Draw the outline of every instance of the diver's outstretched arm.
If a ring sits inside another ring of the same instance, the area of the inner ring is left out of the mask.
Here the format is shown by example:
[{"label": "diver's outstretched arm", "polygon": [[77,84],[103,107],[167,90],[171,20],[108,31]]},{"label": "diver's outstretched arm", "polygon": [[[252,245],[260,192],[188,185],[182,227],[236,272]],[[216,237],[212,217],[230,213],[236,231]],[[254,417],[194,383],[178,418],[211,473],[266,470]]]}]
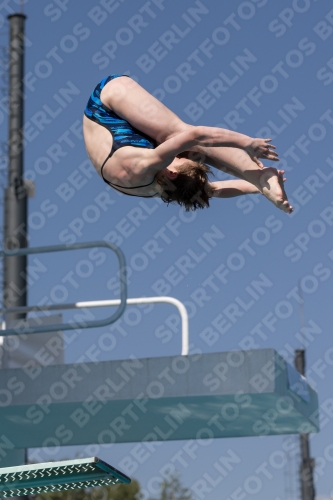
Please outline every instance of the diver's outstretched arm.
[{"label": "diver's outstretched arm", "polygon": [[[227,198],[251,194],[258,194],[262,192],[252,184],[244,180],[226,180],[222,181],[210,182],[208,188],[209,192],[212,197],[221,198]],[[284,178],[284,170],[278,170],[278,175],[280,182],[285,182],[287,178]]]},{"label": "diver's outstretched arm", "polygon": [[213,167],[244,180],[251,184],[274,204],[280,209],[287,213],[291,213],[293,209],[289,203],[284,188],[283,171],[279,171],[273,168],[264,168],[263,164],[257,165],[244,150],[227,147],[210,147],[196,146],[190,150],[190,158],[194,160],[209,164]]},{"label": "diver's outstretched arm", "polygon": [[226,180],[224,181],[210,182],[208,188],[210,193],[212,197],[221,198],[229,198],[243,195],[252,194],[256,194],[260,193],[259,189],[252,184],[244,180]]}]

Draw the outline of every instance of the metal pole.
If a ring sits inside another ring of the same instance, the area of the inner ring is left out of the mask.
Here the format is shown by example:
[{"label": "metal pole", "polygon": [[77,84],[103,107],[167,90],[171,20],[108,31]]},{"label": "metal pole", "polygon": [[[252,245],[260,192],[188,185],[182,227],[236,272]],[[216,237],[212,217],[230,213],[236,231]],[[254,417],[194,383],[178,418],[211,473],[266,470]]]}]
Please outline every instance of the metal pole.
[{"label": "metal pole", "polygon": [[[10,27],[9,72],[9,103],[8,166],[8,184],[5,190],[4,211],[4,249],[11,249],[27,247],[27,192],[23,180],[23,137],[22,133],[24,121],[23,85],[24,69],[24,25],[26,17],[23,13],[19,13],[8,16]],[[4,258],[3,287],[3,303],[5,307],[27,305],[26,276],[26,256]],[[5,317],[6,321],[24,318],[26,314],[12,313]],[[13,498],[20,499],[29,500],[28,496]],[[24,451],[25,463],[27,460],[27,450]]]},{"label": "metal pole", "polygon": [[[9,108],[8,173],[8,185],[5,191],[4,224],[4,248],[10,250],[27,246],[27,192],[23,180],[23,138],[22,133],[24,117],[24,94],[23,90],[24,64],[24,25],[26,16],[22,12],[8,16],[10,25],[9,78]],[[4,262],[3,302],[5,307],[20,306],[25,306],[27,301],[26,265],[27,259],[26,255],[12,258],[5,257]],[[25,315],[18,313],[12,313],[5,317],[7,321],[21,318]]]},{"label": "metal pole", "polygon": [[[313,471],[315,464],[314,460],[310,456],[309,434],[301,434],[300,437],[301,459],[300,470],[300,478],[301,492],[302,500],[315,500],[315,492],[313,475]],[[295,352],[295,367],[299,373],[305,376],[305,349],[297,349]]]}]

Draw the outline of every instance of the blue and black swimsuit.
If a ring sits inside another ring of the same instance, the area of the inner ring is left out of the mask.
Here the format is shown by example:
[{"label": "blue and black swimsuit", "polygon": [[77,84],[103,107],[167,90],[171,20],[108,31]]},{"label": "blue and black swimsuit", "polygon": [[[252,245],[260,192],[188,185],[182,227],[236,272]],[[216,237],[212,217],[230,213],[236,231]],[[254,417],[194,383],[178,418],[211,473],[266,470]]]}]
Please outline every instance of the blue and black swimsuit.
[{"label": "blue and black swimsuit", "polygon": [[[152,139],[135,128],[128,122],[106,107],[102,102],[100,97],[102,89],[110,81],[118,77],[127,75],[115,74],[104,78],[95,88],[89,99],[84,113],[87,118],[103,126],[109,130],[113,138],[113,143],[111,151],[105,160],[101,168],[101,173],[102,177],[105,182],[119,191],[117,188],[128,189],[134,189],[146,187],[154,183],[154,179],[150,184],[132,187],[127,187],[114,184],[106,180],[103,175],[103,169],[108,159],[112,156],[114,152],[122,147],[127,146],[138,147],[152,149],[156,147]],[[133,196],[142,196],[140,195],[130,195]],[[151,197],[155,196],[143,196],[146,197]]]}]

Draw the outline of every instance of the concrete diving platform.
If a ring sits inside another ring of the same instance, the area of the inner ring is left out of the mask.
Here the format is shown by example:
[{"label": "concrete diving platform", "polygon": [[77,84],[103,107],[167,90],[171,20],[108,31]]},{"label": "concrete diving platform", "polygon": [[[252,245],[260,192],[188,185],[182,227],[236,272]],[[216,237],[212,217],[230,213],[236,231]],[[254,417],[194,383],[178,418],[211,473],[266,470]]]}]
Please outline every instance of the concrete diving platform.
[{"label": "concrete diving platform", "polygon": [[150,441],[199,439],[318,432],[318,395],[291,365],[287,364],[273,349],[253,350],[165,357],[50,366],[42,367],[31,363],[20,369],[5,369],[0,371],[0,418],[1,422],[0,451],[6,449]]}]

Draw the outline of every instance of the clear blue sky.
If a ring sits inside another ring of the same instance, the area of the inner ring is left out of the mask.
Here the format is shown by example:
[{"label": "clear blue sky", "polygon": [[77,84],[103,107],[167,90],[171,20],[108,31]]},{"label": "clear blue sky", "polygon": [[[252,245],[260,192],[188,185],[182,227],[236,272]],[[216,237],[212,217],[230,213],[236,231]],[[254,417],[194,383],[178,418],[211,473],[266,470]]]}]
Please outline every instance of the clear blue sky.
[{"label": "clear blue sky", "polygon": [[[330,0],[285,0],[278,2],[263,0],[224,2],[185,0],[135,2],[128,0],[26,2],[26,126],[25,173],[36,184],[36,196],[29,201],[30,246],[105,239],[107,234],[123,247],[131,271],[129,297],[169,294],[187,303],[190,313],[190,341],[205,353],[252,347],[259,348],[273,347],[290,360],[294,349],[301,347],[299,297],[295,288],[301,283],[306,326],[312,322],[320,332],[307,342],[307,370],[323,404],[332,394],[333,358],[331,348],[333,257],[332,250],[333,206],[333,151],[332,147],[333,113],[332,91],[333,87],[333,7]],[[128,72],[188,123],[227,127],[254,136],[272,136],[287,174],[286,189],[296,211],[288,217],[260,196],[212,201],[210,209],[192,214],[154,200],[125,197],[109,189],[90,168],[79,127],[87,99],[97,82],[109,74]],[[273,452],[283,449],[284,437],[217,440],[198,449],[197,458],[177,463],[184,484],[190,488],[230,448],[241,459],[227,478],[204,497],[208,500],[230,497],[265,462],[269,463]],[[174,325],[174,310],[168,306],[155,306],[153,310],[130,308],[113,331],[118,342],[112,352],[100,352],[100,360],[180,354],[180,328]],[[113,278],[116,267],[111,257],[99,268],[93,260],[91,274],[77,255],[62,256],[53,261],[42,258],[49,271],[31,286],[29,301],[34,304],[53,291],[71,271],[73,280],[66,283],[69,301],[117,298]],[[322,466],[315,483],[319,497],[333,497],[332,415],[322,414],[328,419],[320,434],[311,437],[311,453]],[[152,496],[160,469],[183,449],[185,442],[171,442],[160,446],[133,474]],[[257,500],[285,498],[285,476],[291,465],[277,469],[268,464],[269,475],[261,473],[262,485]],[[66,362],[75,362],[106,330],[85,331],[66,351]],[[131,444],[100,450],[100,457],[120,468],[123,459],[134,449]],[[221,313],[229,324],[224,333],[218,333],[214,324]],[[19,9],[17,1],[2,2],[0,14]],[[262,294],[251,295],[255,279],[266,283]],[[1,140],[6,140],[6,114],[1,111]],[[62,450],[56,457],[76,456],[78,448]],[[233,315],[234,305],[243,301],[251,306]],[[159,339],[157,329],[163,325],[172,333]],[[276,320],[273,327],[266,326],[268,316]],[[4,24],[1,39],[5,44],[7,28]],[[191,267],[183,267],[187,255]],[[103,204],[107,192],[111,202]],[[224,90],[217,92],[217,80]],[[207,336],[209,327],[216,335]]]}]

